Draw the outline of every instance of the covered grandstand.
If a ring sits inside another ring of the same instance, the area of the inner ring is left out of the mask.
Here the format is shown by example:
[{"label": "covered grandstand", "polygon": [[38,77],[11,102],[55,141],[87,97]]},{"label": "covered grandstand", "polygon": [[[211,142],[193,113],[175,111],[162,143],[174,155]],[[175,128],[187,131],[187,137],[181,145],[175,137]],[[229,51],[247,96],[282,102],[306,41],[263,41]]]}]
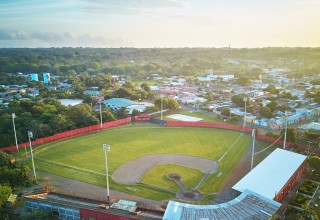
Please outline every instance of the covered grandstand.
[{"label": "covered grandstand", "polygon": [[306,167],[306,156],[279,148],[275,150],[266,158],[244,177],[235,185],[232,188],[238,191],[242,192],[247,189],[255,192],[267,198],[276,200],[277,201],[282,201],[283,197],[287,194],[297,179],[301,176],[303,172]]},{"label": "covered grandstand", "polygon": [[187,220],[196,220],[200,219],[205,220],[235,220],[242,219],[251,220],[249,219],[255,220],[268,219],[275,214],[281,205],[281,204],[275,201],[271,200],[249,190],[245,190],[236,198],[226,203],[219,204],[215,205],[194,205],[171,201],[169,203],[163,218],[165,220],[176,220],[180,219]]},{"label": "covered grandstand", "polygon": [[188,219],[193,220],[199,219],[204,220],[232,220],[243,219],[248,220],[261,219],[268,219],[277,212],[281,205],[278,201],[281,201],[304,171],[306,167],[306,156],[278,148],[275,150],[264,160],[251,171],[236,184],[231,188],[242,193],[239,196],[229,202],[213,205],[196,205],[170,201],[169,202],[165,213],[163,219],[168,220]]}]

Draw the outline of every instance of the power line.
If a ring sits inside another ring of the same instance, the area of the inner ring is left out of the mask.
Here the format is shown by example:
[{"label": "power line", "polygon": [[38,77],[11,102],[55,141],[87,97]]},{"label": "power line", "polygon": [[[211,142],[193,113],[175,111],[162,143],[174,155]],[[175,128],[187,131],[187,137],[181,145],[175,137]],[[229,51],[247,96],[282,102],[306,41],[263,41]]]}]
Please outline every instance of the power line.
[{"label": "power line", "polygon": [[258,152],[257,152],[253,154],[258,154],[263,152],[274,145],[284,134],[283,134],[281,135],[280,135],[278,139],[277,139],[270,145],[264,149]]}]

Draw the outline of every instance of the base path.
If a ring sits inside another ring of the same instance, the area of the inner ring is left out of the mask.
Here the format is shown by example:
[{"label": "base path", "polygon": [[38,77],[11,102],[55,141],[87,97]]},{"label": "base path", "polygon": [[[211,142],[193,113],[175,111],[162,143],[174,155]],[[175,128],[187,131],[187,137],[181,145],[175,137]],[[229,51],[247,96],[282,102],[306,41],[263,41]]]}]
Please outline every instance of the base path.
[{"label": "base path", "polygon": [[214,173],[218,171],[219,165],[217,162],[207,159],[199,157],[185,155],[175,154],[151,154],[153,155],[148,155],[138,158],[127,163],[121,166],[113,173],[112,177],[115,181],[126,184],[133,184],[140,183],[141,179],[143,175],[154,167],[161,164],[175,164],[193,168],[198,169],[204,173],[209,173],[207,172]]}]

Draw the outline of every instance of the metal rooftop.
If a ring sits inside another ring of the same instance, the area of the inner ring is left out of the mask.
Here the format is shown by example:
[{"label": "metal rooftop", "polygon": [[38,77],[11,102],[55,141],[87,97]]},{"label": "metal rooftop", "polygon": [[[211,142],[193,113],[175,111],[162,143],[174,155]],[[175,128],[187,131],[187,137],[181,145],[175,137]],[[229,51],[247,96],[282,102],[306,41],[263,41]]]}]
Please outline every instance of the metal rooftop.
[{"label": "metal rooftop", "polygon": [[273,199],[277,194],[289,180],[291,177],[305,160],[307,158],[306,156],[289,151],[277,148],[266,158],[244,177],[235,185],[232,188],[241,192],[245,191],[247,189],[251,191],[255,192],[269,199]]},{"label": "metal rooftop", "polygon": [[220,204],[214,205],[196,205],[181,203],[179,202],[169,201],[166,211],[164,215],[163,220],[182,220],[186,219],[193,220],[239,220],[244,219],[248,220],[253,219],[251,220],[257,219],[261,220],[268,219],[273,215],[274,215],[281,205],[281,204],[272,200],[266,198],[258,194],[248,190],[246,190],[236,198],[228,202]]}]

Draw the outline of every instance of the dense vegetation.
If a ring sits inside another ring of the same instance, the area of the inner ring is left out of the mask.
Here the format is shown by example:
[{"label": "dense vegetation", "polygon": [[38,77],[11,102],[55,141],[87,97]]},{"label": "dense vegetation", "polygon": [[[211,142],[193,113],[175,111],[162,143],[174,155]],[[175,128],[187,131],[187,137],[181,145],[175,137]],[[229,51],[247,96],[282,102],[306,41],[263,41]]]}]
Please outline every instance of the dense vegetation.
[{"label": "dense vegetation", "polygon": [[[237,76],[242,75],[247,77],[249,73],[251,78],[263,74],[260,69],[249,64],[260,64],[267,68],[285,68],[290,67],[290,75],[296,78],[300,78],[306,75],[318,75],[320,71],[320,66],[318,62],[320,55],[320,48],[267,48],[245,49],[232,49],[229,55],[227,48],[200,48],[160,49],[143,49],[127,48],[109,49],[87,48],[49,48],[47,49],[0,49],[0,73],[33,72],[38,73],[47,72],[67,78],[86,78],[93,75],[111,73],[111,74],[128,76],[133,80],[146,79],[153,74],[157,74],[168,77],[174,75],[192,76],[202,74],[207,70],[211,68],[219,72],[231,72]],[[227,62],[229,58],[237,60],[237,64]],[[82,83],[98,85],[88,79],[88,82],[80,81]],[[97,79],[91,78],[91,80],[99,82]],[[7,78],[3,75],[1,81]]]},{"label": "dense vegetation", "polygon": [[30,171],[29,167],[23,165],[15,160],[12,156],[0,151],[0,206],[4,204],[7,200],[12,191],[14,191],[18,190],[27,186],[31,186],[33,178]]}]

